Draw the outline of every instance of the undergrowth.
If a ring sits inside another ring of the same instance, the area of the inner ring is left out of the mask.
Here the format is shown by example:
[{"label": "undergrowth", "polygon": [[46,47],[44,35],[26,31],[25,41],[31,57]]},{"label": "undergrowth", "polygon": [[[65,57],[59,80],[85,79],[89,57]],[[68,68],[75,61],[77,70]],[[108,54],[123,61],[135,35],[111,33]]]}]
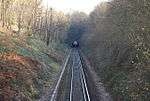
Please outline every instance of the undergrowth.
[{"label": "undergrowth", "polygon": [[[17,35],[11,36],[7,35],[3,33],[0,33],[0,78],[1,76],[0,80],[0,99],[10,100],[15,99],[21,99],[26,100],[33,101],[40,98],[48,89],[52,87],[54,80],[58,74],[58,73],[60,69],[60,65],[62,64],[63,60],[67,53],[67,48],[60,44],[54,45],[56,47],[51,48],[51,46],[48,47],[44,42],[32,36],[21,36],[20,34],[19,38]],[[6,93],[8,93],[9,96],[6,96]],[[11,74],[14,73],[14,75]],[[9,74],[7,75],[4,74]]]}]

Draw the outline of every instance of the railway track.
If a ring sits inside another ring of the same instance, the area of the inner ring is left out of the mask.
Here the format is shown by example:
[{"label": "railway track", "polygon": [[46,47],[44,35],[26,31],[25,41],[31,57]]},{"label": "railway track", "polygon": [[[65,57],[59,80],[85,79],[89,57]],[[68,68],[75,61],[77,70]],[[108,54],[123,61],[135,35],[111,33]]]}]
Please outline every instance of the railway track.
[{"label": "railway track", "polygon": [[59,79],[55,88],[49,101],[91,101],[90,98],[90,97],[85,76],[84,70],[83,69],[80,55],[77,49],[72,49],[65,63]]}]

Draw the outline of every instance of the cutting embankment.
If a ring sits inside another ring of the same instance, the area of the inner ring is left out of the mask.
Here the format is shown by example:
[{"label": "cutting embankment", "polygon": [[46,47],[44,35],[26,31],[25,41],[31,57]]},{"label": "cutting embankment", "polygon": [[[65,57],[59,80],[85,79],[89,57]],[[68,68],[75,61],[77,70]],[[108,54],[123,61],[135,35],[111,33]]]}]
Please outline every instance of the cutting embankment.
[{"label": "cutting embankment", "polygon": [[51,47],[47,47],[44,42],[27,34],[19,35],[17,35],[9,31],[3,29],[1,30],[0,31],[0,99],[3,101],[17,100],[28,101],[33,101],[41,98],[41,96],[45,94],[52,88],[55,81],[59,74],[60,69],[61,70],[60,66],[62,63],[67,53],[67,48],[59,44],[57,46],[59,45],[59,47]]}]

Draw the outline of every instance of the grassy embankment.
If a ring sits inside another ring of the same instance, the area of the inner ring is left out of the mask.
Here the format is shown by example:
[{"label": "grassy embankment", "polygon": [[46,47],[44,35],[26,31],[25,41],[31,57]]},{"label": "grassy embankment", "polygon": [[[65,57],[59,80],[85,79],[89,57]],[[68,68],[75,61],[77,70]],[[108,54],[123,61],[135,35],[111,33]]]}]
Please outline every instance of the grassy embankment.
[{"label": "grassy embankment", "polygon": [[32,36],[29,36],[25,34],[24,35],[20,35],[12,34],[13,33],[6,30],[2,29],[0,31],[0,99],[7,101],[8,100],[9,101],[12,99],[30,100],[33,101],[40,98],[47,90],[47,89],[52,87],[54,81],[60,69],[60,65],[62,64],[63,60],[63,59],[67,53],[67,48],[66,48],[62,45],[54,45],[58,47],[55,47],[51,48],[46,46],[43,42],[37,39]]}]

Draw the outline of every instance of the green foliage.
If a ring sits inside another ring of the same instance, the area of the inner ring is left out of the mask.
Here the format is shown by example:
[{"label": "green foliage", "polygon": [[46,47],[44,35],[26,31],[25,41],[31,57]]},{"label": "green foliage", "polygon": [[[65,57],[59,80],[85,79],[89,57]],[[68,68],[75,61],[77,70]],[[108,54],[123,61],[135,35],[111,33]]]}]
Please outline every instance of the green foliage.
[{"label": "green foliage", "polygon": [[[68,48],[64,48],[63,45],[60,45],[58,44],[59,47],[57,48],[56,49],[57,45],[52,49],[52,47],[47,47],[44,42],[31,36],[26,38],[28,39],[25,42],[24,40],[20,42],[17,37],[12,37],[11,41],[13,45],[13,47],[11,47],[7,46],[7,49],[5,45],[0,45],[0,52],[1,54],[5,53],[9,53],[13,52],[18,54],[16,55],[20,55],[26,58],[25,59],[33,59],[33,60],[38,62],[40,64],[34,69],[36,70],[32,70],[32,66],[36,65],[34,63],[28,64],[28,62],[22,62],[21,67],[16,67],[20,65],[18,63],[18,65],[14,63],[14,65],[9,67],[6,67],[2,70],[0,70],[2,72],[14,72],[18,71],[18,68],[21,68],[20,74],[20,76],[14,79],[10,79],[9,84],[11,85],[11,89],[14,90],[22,92],[25,96],[31,98],[33,101],[38,99],[42,96],[45,86],[47,89],[51,88],[52,84],[54,83],[54,79],[59,71],[60,70],[59,66],[60,68],[61,63],[56,61],[57,60],[53,59],[58,57],[51,57],[53,51],[56,53],[54,54],[60,54],[60,52],[64,53],[63,55],[65,56],[67,49]],[[29,69],[29,74],[26,74],[26,71],[23,75],[22,72],[22,71],[27,70]],[[27,80],[30,80],[30,83],[28,84]],[[31,77],[27,77],[31,75],[34,75]],[[21,59],[20,61],[25,61]],[[3,62],[6,63],[7,66],[7,62]],[[38,69],[37,71],[36,69],[37,67]],[[50,53],[51,55],[49,55]],[[31,64],[31,68],[30,66]],[[24,67],[25,65],[25,69]]]},{"label": "green foliage", "polygon": [[26,48],[25,48],[18,46],[17,45],[17,50],[16,50],[18,54],[25,56],[32,57],[33,56],[31,52]]},{"label": "green foliage", "polygon": [[0,31],[0,36],[6,34],[4,33]]},{"label": "green foliage", "polygon": [[11,51],[12,50],[1,45],[0,46],[0,53],[5,53],[6,51],[6,53]]},{"label": "green foliage", "polygon": [[120,73],[116,73],[113,75],[112,76],[111,80],[108,82],[111,82],[112,89],[112,93],[114,96],[118,96],[119,95],[123,97],[124,97],[124,101],[130,101],[129,98],[130,97],[128,93],[128,90],[126,88],[128,87],[127,82],[127,74],[126,74],[123,72],[118,72]]}]

